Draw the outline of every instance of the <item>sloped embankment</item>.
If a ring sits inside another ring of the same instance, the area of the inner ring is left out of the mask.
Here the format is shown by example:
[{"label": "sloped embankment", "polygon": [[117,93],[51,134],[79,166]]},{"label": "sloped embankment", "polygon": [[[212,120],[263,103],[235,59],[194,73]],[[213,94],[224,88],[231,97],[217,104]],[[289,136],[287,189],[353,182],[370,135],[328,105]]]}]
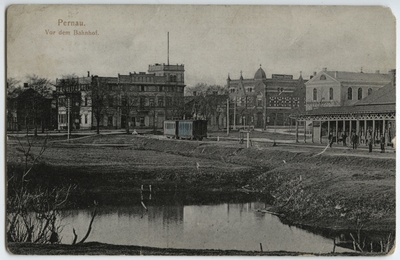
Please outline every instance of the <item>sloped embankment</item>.
[{"label": "sloped embankment", "polygon": [[299,224],[339,230],[361,228],[367,230],[394,231],[395,227],[395,160],[391,159],[358,157],[354,156],[324,155],[316,155],[310,152],[293,152],[273,147],[268,147],[264,149],[250,149],[193,142],[177,142],[166,140],[138,139],[135,143],[139,149],[147,149],[189,156],[214,159],[226,162],[256,167],[260,169],[261,174],[247,181],[247,189],[271,194],[275,199],[273,210],[283,215],[290,222]]}]

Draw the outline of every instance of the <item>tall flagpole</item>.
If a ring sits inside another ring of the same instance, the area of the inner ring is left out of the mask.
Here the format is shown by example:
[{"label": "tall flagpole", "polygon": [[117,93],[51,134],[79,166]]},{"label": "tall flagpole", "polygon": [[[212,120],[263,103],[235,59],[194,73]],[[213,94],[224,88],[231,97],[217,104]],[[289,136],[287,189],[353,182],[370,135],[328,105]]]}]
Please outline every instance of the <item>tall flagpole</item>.
[{"label": "tall flagpole", "polygon": [[169,65],[169,31],[167,34],[167,65]]}]

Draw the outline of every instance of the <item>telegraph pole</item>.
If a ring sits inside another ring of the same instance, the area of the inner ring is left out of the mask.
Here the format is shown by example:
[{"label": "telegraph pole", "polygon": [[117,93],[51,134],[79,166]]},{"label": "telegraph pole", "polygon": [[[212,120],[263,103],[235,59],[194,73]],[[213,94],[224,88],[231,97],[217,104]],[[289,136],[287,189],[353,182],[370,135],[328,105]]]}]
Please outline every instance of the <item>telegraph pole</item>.
[{"label": "telegraph pole", "polygon": [[229,100],[230,100],[228,96],[227,103],[227,118],[226,122],[227,128],[227,136],[229,136],[229,129],[230,131],[229,126],[229,118],[230,120],[229,115]]},{"label": "telegraph pole", "polygon": [[71,101],[69,97],[67,100],[68,101],[67,104],[67,126],[68,124],[67,131],[68,131],[67,135],[67,139],[69,142],[70,138],[70,115],[71,105]]},{"label": "telegraph pole", "polygon": [[167,65],[169,65],[169,31],[167,34]]}]

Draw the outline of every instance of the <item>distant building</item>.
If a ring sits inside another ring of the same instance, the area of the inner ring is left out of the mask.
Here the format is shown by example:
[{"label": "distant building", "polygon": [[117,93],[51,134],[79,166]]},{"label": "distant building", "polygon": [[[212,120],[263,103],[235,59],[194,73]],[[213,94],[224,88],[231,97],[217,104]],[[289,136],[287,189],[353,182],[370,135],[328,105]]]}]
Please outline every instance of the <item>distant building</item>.
[{"label": "distant building", "polygon": [[57,122],[56,118],[57,112],[55,101],[51,92],[41,94],[26,83],[25,82],[24,88],[8,97],[7,98],[7,130],[12,131],[17,131],[29,129],[32,130],[36,128],[39,132],[43,132],[46,130],[52,130],[57,128]]},{"label": "distant building", "polygon": [[[361,144],[366,145],[367,141],[372,139],[374,143],[378,143],[383,135],[386,142],[390,144],[396,133],[396,126],[395,122],[396,114],[396,71],[392,70],[387,74],[376,73],[346,72],[328,71],[325,69],[313,77],[306,85],[307,90],[306,94],[307,106],[307,111],[296,115],[297,122],[309,126],[311,134],[311,142],[328,142],[329,135],[337,142],[341,142],[345,136],[349,145],[352,136],[356,134]],[[298,142],[298,129],[297,129],[296,139]],[[304,135],[304,142],[308,138]]]},{"label": "distant building", "polygon": [[246,126],[252,126],[256,128],[263,128],[276,125],[282,126],[294,124],[294,121],[289,117],[294,111],[305,110],[305,82],[300,74],[299,79],[293,79],[293,75],[277,74],[272,74],[271,78],[267,78],[265,71],[260,67],[256,72],[253,78],[244,79],[241,72],[240,78],[232,80],[228,75],[227,82],[227,86],[229,90],[229,96],[231,101],[230,114],[230,125],[237,127]]},{"label": "distant building", "polygon": [[118,74],[118,77],[110,77],[90,76],[81,78],[67,79],[57,79],[57,88],[59,108],[59,128],[66,128],[67,124],[67,112],[68,102],[70,102],[72,118],[70,121],[74,129],[91,128],[95,128],[98,123],[101,128],[109,128],[116,129],[125,128],[129,123],[129,126],[139,128],[161,128],[164,120],[169,119],[178,119],[182,118],[184,111],[184,105],[183,96],[185,84],[184,83],[184,65],[176,65],[156,64],[154,65],[149,65],[148,72],[130,73],[127,75]]},{"label": "distant building", "polygon": [[382,74],[378,71],[375,73],[351,72],[339,71],[329,71],[325,68],[306,83],[306,110],[309,110],[321,107],[346,106],[355,104],[358,101],[363,99],[375,91],[381,88],[391,82],[391,75],[387,74]]}]

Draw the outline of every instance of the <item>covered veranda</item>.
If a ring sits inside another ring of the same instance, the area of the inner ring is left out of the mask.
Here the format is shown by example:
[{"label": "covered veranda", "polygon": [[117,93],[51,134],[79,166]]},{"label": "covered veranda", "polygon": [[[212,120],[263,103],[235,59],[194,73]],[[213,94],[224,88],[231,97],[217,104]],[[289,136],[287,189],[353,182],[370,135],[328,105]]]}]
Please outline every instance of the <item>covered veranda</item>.
[{"label": "covered veranda", "polygon": [[[374,144],[380,143],[382,134],[385,138],[386,145],[391,145],[392,140],[395,136],[395,105],[376,105],[372,106],[359,106],[337,107],[324,107],[308,111],[302,114],[295,115],[296,121],[296,142],[299,142],[301,138],[304,142],[308,142],[306,132],[311,132],[311,143],[328,143],[331,136],[335,143],[343,142],[343,138],[346,138],[346,144],[350,144],[353,135],[357,133],[360,146],[363,144],[367,145],[367,141],[372,138]],[[300,122],[304,122],[304,137],[299,137],[299,128]]]}]

